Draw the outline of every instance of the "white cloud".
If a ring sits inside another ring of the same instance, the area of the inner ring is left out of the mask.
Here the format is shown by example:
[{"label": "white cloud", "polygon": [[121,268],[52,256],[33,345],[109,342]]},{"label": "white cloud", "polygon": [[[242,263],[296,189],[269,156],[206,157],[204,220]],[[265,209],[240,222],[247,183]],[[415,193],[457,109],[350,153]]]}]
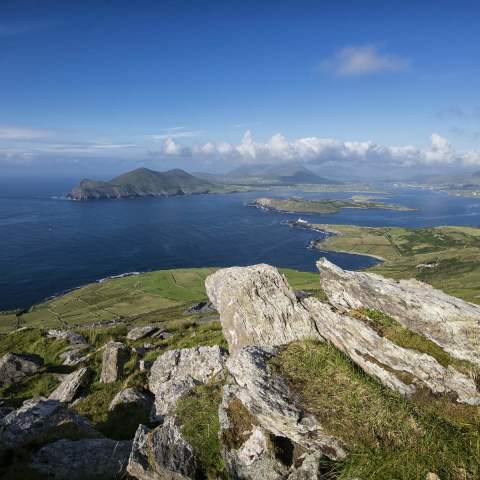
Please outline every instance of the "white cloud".
[{"label": "white cloud", "polygon": [[172,137],[169,137],[165,138],[164,143],[163,150],[166,155],[170,155],[175,156],[180,154],[181,153],[181,149],[180,145],[177,144]]},{"label": "white cloud", "polygon": [[[403,146],[385,146],[372,141],[342,141],[330,138],[310,137],[301,138],[290,141],[279,132],[263,143],[254,142],[251,131],[246,131],[240,143],[236,145],[224,142],[216,143],[210,142],[191,148],[191,154],[207,157],[215,157],[245,163],[265,163],[299,161],[320,164],[324,163],[357,164],[389,166],[439,165],[461,164],[466,165],[480,164],[480,153],[475,151],[460,153],[456,152],[445,138],[436,133],[432,134],[430,146],[424,149],[409,145]],[[164,154],[176,154],[172,148],[164,148]]]},{"label": "white cloud", "polygon": [[376,46],[372,45],[361,45],[357,46],[351,46],[345,47],[339,50],[330,58],[328,58],[321,62],[320,67],[323,70],[332,72],[340,76],[357,76],[373,74],[381,72],[392,72],[401,71],[407,69],[409,65],[409,61],[402,57],[395,55],[380,52]]},{"label": "white cloud", "polygon": [[47,138],[51,134],[46,130],[41,129],[37,129],[30,127],[19,126],[13,125],[0,125],[0,140],[10,140],[15,141],[22,140],[26,141],[37,140]]}]

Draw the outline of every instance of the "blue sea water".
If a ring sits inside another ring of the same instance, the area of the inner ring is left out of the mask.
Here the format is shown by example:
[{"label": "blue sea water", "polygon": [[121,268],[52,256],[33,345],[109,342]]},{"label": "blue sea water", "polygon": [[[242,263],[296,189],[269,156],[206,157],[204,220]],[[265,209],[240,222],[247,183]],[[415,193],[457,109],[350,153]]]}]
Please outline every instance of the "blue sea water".
[{"label": "blue sea water", "polygon": [[[362,269],[376,262],[371,257],[307,250],[310,240],[321,237],[320,233],[287,227],[284,220],[296,219],[298,215],[268,212],[246,206],[254,199],[265,194],[256,192],[233,194],[84,202],[73,202],[61,198],[76,181],[43,182],[39,181],[0,181],[0,310],[28,306],[45,298],[105,277],[132,271],[185,267],[245,265],[262,262],[308,271],[315,271],[315,261],[323,255],[344,268]],[[372,226],[396,226],[465,225],[480,226],[480,199],[454,197],[441,193],[419,190],[398,190],[383,201],[417,207],[419,212],[402,212],[382,210],[345,210],[335,215],[301,215],[304,219],[321,223],[339,223]],[[303,194],[286,190],[272,194],[278,197],[299,194],[309,198],[348,198],[348,193]]]}]

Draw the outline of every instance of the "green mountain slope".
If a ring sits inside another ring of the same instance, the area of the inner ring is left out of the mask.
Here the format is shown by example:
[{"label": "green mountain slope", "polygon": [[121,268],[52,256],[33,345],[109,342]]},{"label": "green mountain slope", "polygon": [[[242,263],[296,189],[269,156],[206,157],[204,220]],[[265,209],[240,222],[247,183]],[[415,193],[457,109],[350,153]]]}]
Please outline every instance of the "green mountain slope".
[{"label": "green mountain slope", "polygon": [[159,172],[145,168],[140,168],[121,175],[107,182],[96,181],[87,179],[82,180],[79,185],[72,190],[68,196],[74,200],[125,198],[151,196],[166,196],[192,194],[207,193],[216,190],[216,186],[205,180],[200,179],[182,170],[178,169],[171,170],[164,172]]}]

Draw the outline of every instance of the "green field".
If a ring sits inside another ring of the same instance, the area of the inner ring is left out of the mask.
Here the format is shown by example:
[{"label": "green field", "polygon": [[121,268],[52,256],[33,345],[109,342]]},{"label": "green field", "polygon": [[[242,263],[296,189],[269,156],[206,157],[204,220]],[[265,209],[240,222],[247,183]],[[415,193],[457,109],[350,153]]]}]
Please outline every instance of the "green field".
[{"label": "green field", "polygon": [[[164,270],[145,273],[140,275],[106,280],[102,283],[94,283],[34,306],[29,311],[18,316],[13,313],[0,314],[0,333],[5,333],[17,327],[62,328],[82,327],[116,321],[127,324],[143,324],[174,321],[194,317],[183,314],[185,310],[197,302],[207,299],[204,284],[206,277],[215,271],[214,267],[193,269]],[[317,274],[287,270],[282,270],[295,288],[316,291],[320,289]]]},{"label": "green field", "polygon": [[345,200],[307,200],[295,197],[291,197],[287,199],[262,198],[257,199],[252,205],[270,210],[285,212],[302,213],[307,213],[330,214],[337,213],[344,208],[365,209],[377,208],[381,209],[401,211],[414,211],[411,208],[400,205],[388,204],[376,201],[376,197],[361,195],[357,195]]},{"label": "green field", "polygon": [[325,225],[311,224],[309,227],[334,233],[326,239],[315,243],[316,249],[365,254],[382,257],[385,261],[367,270],[397,279],[416,278],[457,297],[480,304],[480,228],[454,226],[412,229],[402,228],[376,228],[347,225]]}]

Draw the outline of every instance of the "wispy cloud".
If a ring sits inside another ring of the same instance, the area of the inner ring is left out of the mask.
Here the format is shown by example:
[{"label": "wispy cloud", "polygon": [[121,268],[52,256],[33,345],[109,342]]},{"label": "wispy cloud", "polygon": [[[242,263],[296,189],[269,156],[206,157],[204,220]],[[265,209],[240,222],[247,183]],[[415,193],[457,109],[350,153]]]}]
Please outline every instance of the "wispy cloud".
[{"label": "wispy cloud", "polygon": [[42,129],[38,129],[31,127],[26,126],[10,125],[0,125],[0,140],[11,140],[16,141],[21,140],[26,141],[30,141],[42,139],[49,137],[52,133],[50,131]]},{"label": "wispy cloud", "polygon": [[409,66],[409,60],[400,56],[380,51],[375,45],[359,45],[355,46],[348,46],[341,49],[334,53],[332,57],[324,59],[320,64],[320,70],[331,72],[339,76],[358,76],[369,75],[384,72],[396,72],[406,70]]},{"label": "wispy cloud", "polygon": [[173,127],[162,129],[158,133],[152,134],[148,134],[144,135],[145,138],[156,141],[161,141],[169,138],[173,139],[184,138],[190,138],[200,136],[205,134],[205,132],[201,130],[193,130],[186,127],[179,126],[177,127]]}]

